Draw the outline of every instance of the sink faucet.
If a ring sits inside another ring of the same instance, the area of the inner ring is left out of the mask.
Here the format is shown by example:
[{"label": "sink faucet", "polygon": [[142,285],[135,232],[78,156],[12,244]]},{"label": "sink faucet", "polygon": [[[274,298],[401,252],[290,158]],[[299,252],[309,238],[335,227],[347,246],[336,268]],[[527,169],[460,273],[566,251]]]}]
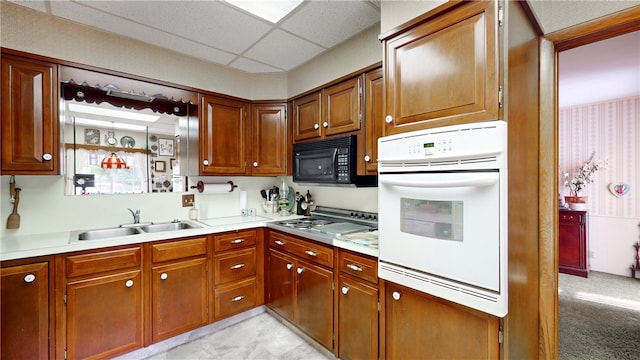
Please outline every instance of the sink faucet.
[{"label": "sink faucet", "polygon": [[129,208],[128,209],[132,214],[134,219],[134,223],[136,224],[140,223],[140,210],[135,210],[135,211]]}]

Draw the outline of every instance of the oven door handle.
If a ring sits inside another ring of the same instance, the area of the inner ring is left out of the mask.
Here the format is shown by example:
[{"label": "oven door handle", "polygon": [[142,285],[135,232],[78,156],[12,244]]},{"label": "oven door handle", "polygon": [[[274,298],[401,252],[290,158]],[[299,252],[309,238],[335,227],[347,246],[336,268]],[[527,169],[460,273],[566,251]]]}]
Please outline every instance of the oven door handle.
[{"label": "oven door handle", "polygon": [[471,176],[464,179],[458,180],[431,181],[427,180],[413,181],[398,179],[391,179],[379,177],[379,182],[384,185],[418,188],[444,188],[467,187],[482,187],[491,186],[497,183],[500,179],[492,177],[491,178],[485,177],[475,177]]}]

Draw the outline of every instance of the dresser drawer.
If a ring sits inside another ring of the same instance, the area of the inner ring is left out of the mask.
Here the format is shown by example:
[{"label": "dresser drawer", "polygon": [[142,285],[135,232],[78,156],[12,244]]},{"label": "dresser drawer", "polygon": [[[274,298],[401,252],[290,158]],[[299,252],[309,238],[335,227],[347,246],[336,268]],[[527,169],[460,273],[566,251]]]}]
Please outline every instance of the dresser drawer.
[{"label": "dresser drawer", "polygon": [[269,238],[269,246],[280,251],[284,251],[315,263],[329,267],[333,267],[334,262],[333,255],[334,257],[333,248],[319,244],[314,242],[301,239],[277,232],[271,231]]},{"label": "dresser drawer", "polygon": [[214,251],[218,252],[253,246],[256,244],[257,238],[256,230],[250,230],[246,231],[241,231],[223,234],[214,236]]},{"label": "dresser drawer", "polygon": [[242,279],[251,276],[255,276],[256,272],[256,249],[254,248],[243,249],[214,256],[214,281],[216,286],[222,284]]},{"label": "dresser drawer", "polygon": [[377,263],[377,259],[341,250],[338,255],[339,271],[344,274],[348,274],[376,284],[378,283]]},{"label": "dresser drawer", "polygon": [[243,281],[231,284],[228,286],[217,288],[215,292],[214,316],[217,319],[239,313],[257,306],[257,285],[255,277]]},{"label": "dresser drawer", "polygon": [[586,212],[582,211],[560,211],[559,218],[559,222],[562,223],[567,223],[580,224],[585,223],[585,220]]},{"label": "dresser drawer", "polygon": [[187,239],[158,243],[151,245],[152,260],[154,263],[196,256],[205,255],[206,253],[206,237],[198,237],[200,238]]},{"label": "dresser drawer", "polygon": [[142,251],[139,245],[134,247],[94,252],[67,256],[65,260],[65,272],[67,277],[72,277],[98,273],[133,267],[140,267],[141,263]]}]

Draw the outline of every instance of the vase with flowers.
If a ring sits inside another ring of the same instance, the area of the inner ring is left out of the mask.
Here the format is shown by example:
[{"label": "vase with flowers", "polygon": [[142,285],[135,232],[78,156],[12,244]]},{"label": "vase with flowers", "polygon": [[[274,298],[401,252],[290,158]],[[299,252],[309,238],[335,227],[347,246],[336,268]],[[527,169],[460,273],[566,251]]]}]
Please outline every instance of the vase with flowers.
[{"label": "vase with flowers", "polygon": [[602,166],[602,162],[594,159],[595,155],[594,151],[587,162],[585,162],[583,166],[578,168],[572,177],[568,171],[563,172],[564,185],[569,188],[570,194],[569,196],[565,196],[565,201],[572,210],[586,210],[587,196],[581,196],[581,191],[584,190],[587,185],[594,182],[595,175]]}]

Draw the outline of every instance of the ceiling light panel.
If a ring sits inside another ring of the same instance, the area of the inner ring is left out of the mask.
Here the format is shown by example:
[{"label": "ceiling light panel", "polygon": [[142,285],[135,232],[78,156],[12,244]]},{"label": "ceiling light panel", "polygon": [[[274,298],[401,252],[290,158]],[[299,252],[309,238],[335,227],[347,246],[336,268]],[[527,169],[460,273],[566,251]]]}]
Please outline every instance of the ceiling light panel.
[{"label": "ceiling light panel", "polygon": [[276,24],[283,18],[297,7],[304,1],[301,0],[277,0],[273,1],[267,0],[262,1],[238,0],[225,0],[226,2],[257,16]]},{"label": "ceiling light panel", "polygon": [[135,112],[118,110],[79,104],[69,103],[69,110],[75,112],[111,117],[126,119],[138,121],[151,122],[155,122],[161,117],[157,115],[150,115],[141,113],[138,111]]},{"label": "ceiling light panel", "polygon": [[90,119],[77,117],[74,120],[76,125],[92,126],[110,129],[112,128],[117,129],[137,131],[142,132],[146,131],[147,127],[146,126],[129,124]]}]

